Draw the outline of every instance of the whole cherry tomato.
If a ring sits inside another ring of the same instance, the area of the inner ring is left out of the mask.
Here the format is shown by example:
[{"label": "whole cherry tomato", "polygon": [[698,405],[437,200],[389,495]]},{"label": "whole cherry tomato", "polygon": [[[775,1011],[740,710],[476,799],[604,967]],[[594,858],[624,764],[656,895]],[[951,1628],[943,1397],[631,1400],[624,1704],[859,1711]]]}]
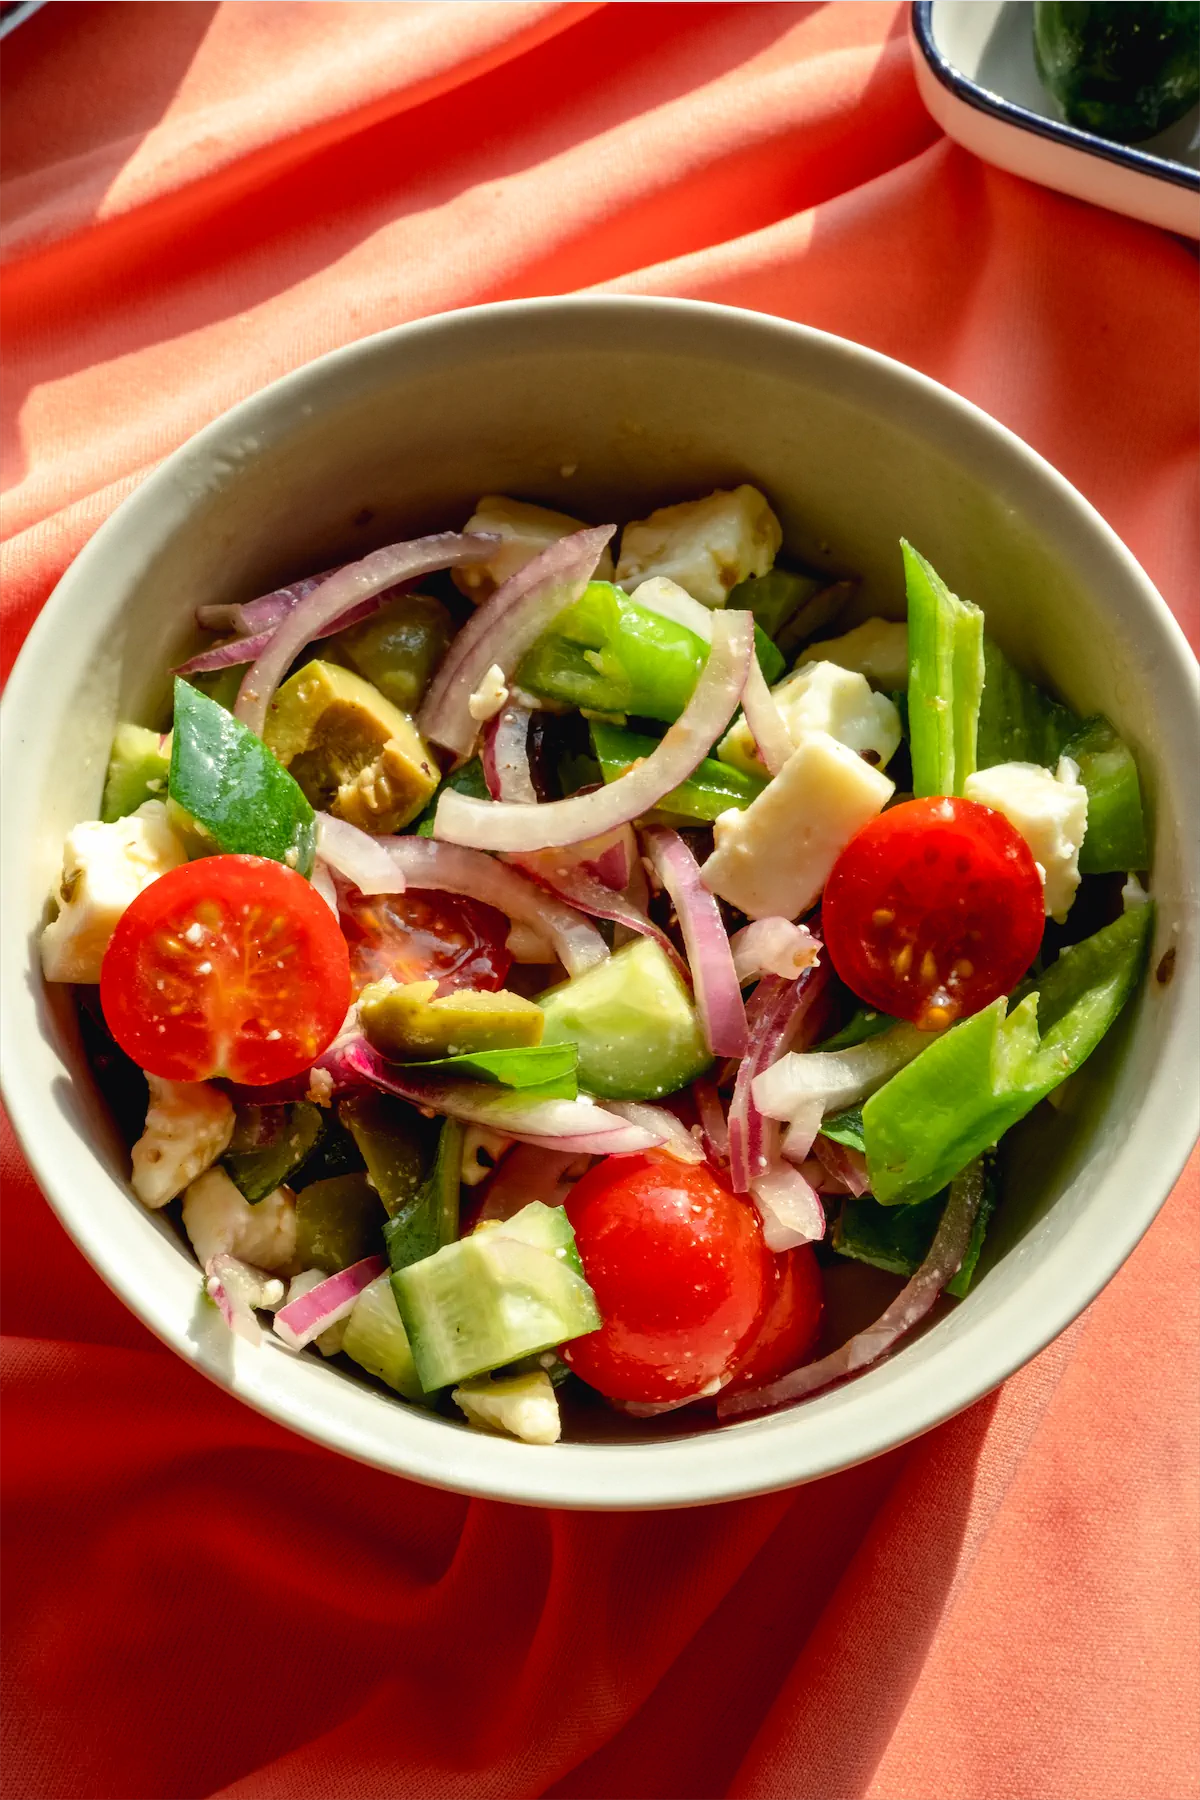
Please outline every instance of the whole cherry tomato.
[{"label": "whole cherry tomato", "polygon": [[565,1203],[587,1279],[593,1288],[604,1323],[600,1329],[567,1344],[561,1354],[575,1372],[610,1399],[658,1404],[696,1394],[730,1374],[758,1332],[773,1289],[772,1255],[764,1245],[754,1206],[730,1194],[704,1165],[684,1164],[659,1152],[639,1156],[609,1158],[594,1167],[575,1186]]}]

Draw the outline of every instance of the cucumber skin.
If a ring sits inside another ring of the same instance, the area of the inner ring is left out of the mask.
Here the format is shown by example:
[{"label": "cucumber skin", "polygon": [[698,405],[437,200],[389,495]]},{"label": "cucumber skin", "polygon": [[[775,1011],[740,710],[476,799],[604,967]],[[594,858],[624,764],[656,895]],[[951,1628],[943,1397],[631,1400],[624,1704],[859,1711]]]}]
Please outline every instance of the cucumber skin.
[{"label": "cucumber skin", "polygon": [[1200,39],[1195,1],[1150,4],[1126,0],[1119,4],[1097,3],[1093,0],[1037,0],[1034,9],[1034,51],[1038,72],[1045,86],[1059,101],[1070,124],[1119,142],[1138,143],[1166,128],[1190,109],[1200,95]]}]

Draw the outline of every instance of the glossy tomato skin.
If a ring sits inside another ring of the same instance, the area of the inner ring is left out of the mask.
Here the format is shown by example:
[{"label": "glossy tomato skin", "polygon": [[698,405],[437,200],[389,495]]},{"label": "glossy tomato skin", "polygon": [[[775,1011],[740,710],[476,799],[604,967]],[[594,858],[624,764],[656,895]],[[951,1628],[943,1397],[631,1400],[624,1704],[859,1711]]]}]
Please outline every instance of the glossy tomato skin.
[{"label": "glossy tomato skin", "polygon": [[332,911],[303,877],[277,862],[249,855],[220,855],[182,865],[144,888],[120,919],[101,966],[100,999],[106,1022],[118,1044],[143,1070],[169,1080],[194,1081],[220,1076],[259,1087],[289,1078],[308,1068],[339,1032],[351,1000],[347,946]]},{"label": "glossy tomato skin", "polygon": [[823,1286],[819,1264],[811,1245],[805,1244],[772,1256],[767,1305],[757,1332],[746,1347],[733,1376],[721,1390],[722,1396],[763,1386],[798,1368],[812,1353],[819,1333],[823,1306]]},{"label": "glossy tomato skin", "polygon": [[437,979],[439,997],[465,986],[494,992],[503,986],[513,960],[505,945],[511,924],[496,908],[470,898],[414,887],[399,895],[364,896],[356,887],[339,884],[341,920],[349,946],[354,996],[369,984],[389,975],[401,983]]},{"label": "glossy tomato skin", "polygon": [[1027,971],[1040,946],[1045,923],[1042,881],[1027,843],[1002,814],[978,803],[953,796],[915,799],[885,811],[856,834],[837,859],[824,890],[822,908],[825,941],[838,976],[865,1003],[926,1029],[938,1029],[976,1012],[1012,989]]},{"label": "glossy tomato skin", "polygon": [[658,1403],[681,1399],[728,1375],[758,1329],[771,1289],[770,1259],[753,1206],[722,1187],[705,1165],[685,1165],[659,1152],[604,1160],[575,1185],[566,1203],[582,1263],[605,1323],[601,1329],[564,1345],[563,1357],[585,1381],[613,1400]]}]

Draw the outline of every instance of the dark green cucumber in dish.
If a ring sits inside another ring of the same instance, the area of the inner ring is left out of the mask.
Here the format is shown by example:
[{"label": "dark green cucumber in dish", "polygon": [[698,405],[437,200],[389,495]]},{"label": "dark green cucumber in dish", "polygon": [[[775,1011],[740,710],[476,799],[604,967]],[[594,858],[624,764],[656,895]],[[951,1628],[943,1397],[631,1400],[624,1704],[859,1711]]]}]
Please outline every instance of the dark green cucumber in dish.
[{"label": "dark green cucumber in dish", "polygon": [[238,1105],[235,1130],[224,1159],[225,1168],[247,1202],[256,1203],[292,1178],[312,1154],[323,1131],[323,1122],[319,1108],[304,1101],[277,1106]]},{"label": "dark green cucumber in dish", "polygon": [[1040,79],[1062,106],[1068,123],[1120,143],[1139,143],[1163,130],[1183,116],[1200,98],[1200,10],[1193,0],[1171,3],[1142,3],[1138,0],[1094,4],[1092,0],[1036,0],[1034,11],[1034,52]]}]

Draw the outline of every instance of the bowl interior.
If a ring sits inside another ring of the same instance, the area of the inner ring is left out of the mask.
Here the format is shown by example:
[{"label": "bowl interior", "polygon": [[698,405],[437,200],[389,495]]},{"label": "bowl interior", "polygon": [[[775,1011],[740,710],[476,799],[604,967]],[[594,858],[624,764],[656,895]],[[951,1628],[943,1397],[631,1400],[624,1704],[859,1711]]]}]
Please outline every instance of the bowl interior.
[{"label": "bowl interior", "polygon": [[[5,703],[7,1084],[14,1117],[45,1189],[86,1253],[149,1324],[200,1367],[256,1405],[348,1452],[444,1486],[567,1505],[661,1505],[722,1498],[812,1477],[900,1442],[979,1396],[1059,1331],[1119,1265],[1165,1196],[1190,1142],[1195,1046],[1195,873],[1188,790],[1200,757],[1187,648],[1133,559],[1071,488],[1000,427],[933,384],[855,346],[778,322],[680,302],[524,302],[404,328],[334,354],[256,396],[190,442],[119,510],[65,577],[25,650]],[[479,493],[506,492],[597,520],[642,517],[651,506],[745,480],[763,488],[781,516],[788,551],[829,569],[862,575],[857,612],[904,612],[898,538],[912,539],[956,589],[985,608],[989,629],[1029,674],[1047,681],[1079,712],[1105,711],[1136,751],[1154,824],[1155,966],[1169,944],[1178,952],[1171,983],[1152,980],[1056,1114],[1029,1120],[1010,1159],[1005,1203],[971,1298],[868,1377],[795,1410],[698,1437],[665,1422],[629,1443],[532,1449],[432,1420],[316,1361],[232,1342],[199,1303],[195,1268],[166,1228],[129,1199],[126,1154],[96,1094],[64,996],[44,993],[30,953],[69,825],[96,813],[113,724],[119,716],[158,722],[167,698],[166,668],[192,643],[195,605],[242,598],[404,535],[461,524]]]}]

